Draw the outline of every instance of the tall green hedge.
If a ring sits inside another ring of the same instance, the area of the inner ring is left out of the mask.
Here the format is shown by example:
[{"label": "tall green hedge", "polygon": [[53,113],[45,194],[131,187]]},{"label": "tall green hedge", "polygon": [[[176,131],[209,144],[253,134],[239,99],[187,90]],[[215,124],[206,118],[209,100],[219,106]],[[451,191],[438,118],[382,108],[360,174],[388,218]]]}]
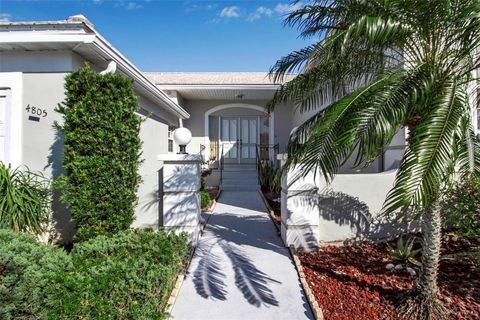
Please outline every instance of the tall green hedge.
[{"label": "tall green hedge", "polygon": [[77,225],[75,241],[82,241],[103,234],[113,233],[129,228],[134,219],[134,207],[137,200],[136,193],[141,177],[137,174],[140,163],[141,142],[139,135],[141,119],[135,112],[139,110],[138,99],[134,94],[132,80],[117,74],[99,75],[87,65],[68,75],[65,82],[66,96],[64,102],[57,107],[56,111],[63,115],[63,124],[57,126],[64,136],[64,153],[63,166],[66,172],[55,184],[62,192],[62,201],[68,206]]}]

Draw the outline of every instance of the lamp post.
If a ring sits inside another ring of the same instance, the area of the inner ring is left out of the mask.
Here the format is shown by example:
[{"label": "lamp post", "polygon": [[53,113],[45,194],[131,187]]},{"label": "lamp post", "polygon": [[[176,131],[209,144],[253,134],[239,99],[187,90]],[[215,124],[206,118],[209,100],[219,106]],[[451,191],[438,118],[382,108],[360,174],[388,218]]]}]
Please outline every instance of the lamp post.
[{"label": "lamp post", "polygon": [[178,153],[179,154],[186,154],[186,147],[190,142],[192,138],[192,134],[191,134],[190,130],[184,127],[180,127],[176,129],[175,130],[173,134],[174,141],[179,145],[180,149]]}]

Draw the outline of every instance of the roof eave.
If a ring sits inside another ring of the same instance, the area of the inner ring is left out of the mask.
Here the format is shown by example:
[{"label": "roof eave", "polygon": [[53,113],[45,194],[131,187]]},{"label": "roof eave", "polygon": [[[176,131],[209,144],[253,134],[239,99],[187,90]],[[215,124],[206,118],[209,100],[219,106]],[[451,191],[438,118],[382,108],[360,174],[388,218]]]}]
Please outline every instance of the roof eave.
[{"label": "roof eave", "polygon": [[126,75],[132,78],[136,84],[144,89],[155,102],[160,102],[161,105],[176,116],[182,119],[188,119],[190,116],[188,112],[172,100],[160,89],[152,82],[136,67],[97,32],[88,21],[76,22],[59,22],[50,21],[46,22],[40,22],[4,23],[0,24],[1,27],[8,27],[8,31],[18,31],[19,28],[23,31],[29,31],[40,26],[60,25],[82,27],[87,32],[83,34],[73,33],[60,33],[36,32],[32,34],[25,32],[2,32],[0,39],[0,43],[67,43],[75,44],[76,50],[81,46],[92,46],[95,52],[101,56],[107,61],[114,61],[119,69]]},{"label": "roof eave", "polygon": [[125,74],[133,79],[140,86],[153,94],[153,96],[164,104],[177,116],[183,119],[188,119],[190,116],[188,112],[172,100],[159,88],[154,84],[136,67],[127,59],[114,48],[102,37],[97,34],[93,42],[96,49],[117,63],[117,68],[120,68]]}]

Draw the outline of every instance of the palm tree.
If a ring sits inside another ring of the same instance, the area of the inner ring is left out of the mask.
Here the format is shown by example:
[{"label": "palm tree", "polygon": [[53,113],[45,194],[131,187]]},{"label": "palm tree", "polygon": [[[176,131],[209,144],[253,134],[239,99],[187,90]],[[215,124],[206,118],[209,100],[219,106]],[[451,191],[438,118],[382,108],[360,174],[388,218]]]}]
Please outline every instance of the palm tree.
[{"label": "palm tree", "polygon": [[281,102],[293,101],[302,112],[318,109],[315,115],[301,125],[291,138],[287,148],[289,157],[283,172],[296,165],[306,172],[319,170],[329,183],[347,159],[354,157],[355,166],[367,166],[380,156],[400,128],[407,128],[407,145],[394,184],[384,204],[385,213],[402,215],[422,219],[424,241],[423,245],[422,270],[414,293],[408,300],[415,303],[404,304],[404,314],[431,320],[446,314],[438,297],[437,276],[440,251],[441,216],[438,203],[443,189],[454,179],[454,175],[478,175],[480,171],[480,147],[472,126],[472,111],[477,108],[478,79],[480,32],[480,2],[476,0],[316,0],[287,15],[285,25],[299,28],[302,37],[317,39],[315,43],[280,59],[271,70],[274,80],[281,83],[289,73],[301,71],[299,75],[279,88],[267,107],[270,112]]}]

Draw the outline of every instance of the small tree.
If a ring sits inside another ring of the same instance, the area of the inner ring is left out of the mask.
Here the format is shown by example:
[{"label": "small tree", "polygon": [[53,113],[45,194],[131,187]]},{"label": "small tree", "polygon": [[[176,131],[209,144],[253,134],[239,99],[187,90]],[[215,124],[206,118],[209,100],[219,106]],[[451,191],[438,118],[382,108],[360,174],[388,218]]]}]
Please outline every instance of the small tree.
[{"label": "small tree", "polygon": [[400,128],[408,128],[407,145],[392,189],[388,195],[384,207],[385,213],[419,213],[412,218],[422,217],[423,226],[422,269],[412,298],[406,302],[402,311],[410,319],[439,319],[448,317],[448,312],[438,298],[437,273],[439,266],[442,222],[439,201],[443,187],[454,180],[456,170],[462,177],[480,176],[480,142],[475,136],[471,120],[472,109],[478,108],[478,101],[470,99],[479,87],[474,71],[480,67],[478,48],[480,44],[480,2],[476,0],[400,0],[378,1],[352,0],[314,0],[288,15],[284,24],[299,27],[302,36],[322,40],[280,59],[271,71],[276,81],[284,80],[286,73],[301,70],[301,74],[280,87],[268,106],[269,110],[290,99],[299,105],[300,111],[319,110],[316,114],[301,125],[291,138],[288,148],[289,157],[284,170],[298,165],[303,172],[320,171],[329,183],[343,165],[354,155],[355,166],[367,166],[380,157]]},{"label": "small tree", "polygon": [[64,135],[64,153],[63,166],[66,172],[56,181],[56,185],[62,192],[61,200],[68,206],[77,225],[77,231],[74,239],[80,241],[102,234],[114,233],[129,228],[134,219],[134,207],[137,200],[136,193],[141,177],[137,174],[140,163],[141,142],[139,135],[141,119],[135,112],[139,109],[138,100],[134,93],[131,80],[123,76],[115,74],[99,75],[87,65],[68,75],[65,82],[66,94],[65,101],[57,107],[56,111],[63,115],[64,121],[63,125],[55,124]]}]

